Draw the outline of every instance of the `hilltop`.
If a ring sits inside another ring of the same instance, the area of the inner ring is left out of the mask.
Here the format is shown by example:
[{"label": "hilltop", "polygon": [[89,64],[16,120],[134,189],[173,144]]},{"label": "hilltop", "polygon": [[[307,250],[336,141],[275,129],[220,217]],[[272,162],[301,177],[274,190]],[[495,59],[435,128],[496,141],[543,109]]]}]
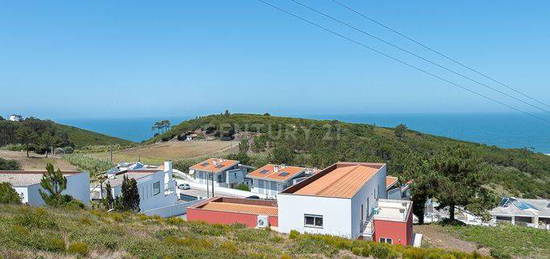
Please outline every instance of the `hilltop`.
[{"label": "hilltop", "polygon": [[507,149],[427,134],[407,129],[404,125],[396,128],[377,127],[373,125],[349,123],[333,120],[317,120],[249,114],[223,114],[206,116],[182,122],[166,132],[146,141],[145,144],[150,144],[185,139],[185,135],[196,134],[198,139],[246,140],[249,156],[239,160],[258,166],[268,162],[278,162],[302,166],[322,168],[338,161],[360,161],[383,162],[388,164],[390,174],[399,176],[404,174],[405,166],[411,154],[418,154],[428,157],[433,155],[448,146],[454,147],[460,145],[469,149],[479,158],[489,176],[486,186],[497,194],[533,198],[537,197],[550,198],[550,156],[524,149]]},{"label": "hilltop", "polygon": [[55,122],[50,120],[42,120],[35,118],[28,118],[20,122],[4,120],[0,120],[0,146],[4,146],[10,144],[20,144],[20,141],[17,136],[17,130],[22,127],[27,127],[34,133],[39,136],[46,132],[52,135],[59,136],[64,145],[69,145],[77,148],[92,145],[110,145],[108,144],[129,145],[133,143],[133,142],[126,140],[75,127],[61,124]]}]

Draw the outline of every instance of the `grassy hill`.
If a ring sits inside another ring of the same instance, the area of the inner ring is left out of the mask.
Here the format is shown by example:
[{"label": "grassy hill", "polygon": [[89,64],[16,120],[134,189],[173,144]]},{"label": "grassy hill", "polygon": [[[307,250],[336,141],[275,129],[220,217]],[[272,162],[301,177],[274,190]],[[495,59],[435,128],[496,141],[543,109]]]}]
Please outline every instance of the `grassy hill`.
[{"label": "grassy hill", "polygon": [[248,229],[241,225],[211,225],[203,223],[186,222],[179,218],[165,219],[130,213],[109,213],[97,210],[73,210],[0,205],[0,258],[79,258],[83,257],[100,258],[239,258],[351,258],[356,255],[379,258],[484,258],[479,255],[433,248],[415,248],[389,245],[364,241],[355,241],[329,236],[292,234],[288,236],[272,231],[257,229]]},{"label": "grassy hill", "polygon": [[[440,137],[410,130],[399,132],[392,128],[375,127],[374,125],[346,123],[338,121],[315,120],[248,114],[233,114],[231,115],[210,115],[183,122],[165,133],[150,139],[146,143],[154,143],[170,140],[185,132],[199,130],[211,136],[226,137],[234,134],[238,137],[246,136],[250,141],[250,164],[257,165],[269,162],[284,162],[290,164],[322,168],[338,161],[361,161],[384,162],[388,164],[388,172],[393,175],[402,175],[406,164],[411,154],[421,154],[428,157],[433,155],[447,146],[463,145],[474,153],[486,167],[489,178],[486,186],[499,195],[512,195],[522,197],[539,197],[550,198],[550,156],[548,156],[525,149],[508,149]],[[277,151],[280,147],[279,154],[282,158],[273,157],[273,153]]]},{"label": "grassy hill", "polygon": [[67,133],[71,142],[75,144],[78,147],[97,145],[110,145],[108,144],[125,146],[133,143],[132,141],[110,136],[103,134],[79,128],[71,126],[55,123],[56,127],[60,130]]},{"label": "grassy hill", "polygon": [[58,137],[61,145],[69,145],[77,147],[77,148],[90,145],[110,145],[108,144],[129,145],[133,143],[133,142],[126,140],[74,127],[56,123],[54,121],[46,120],[42,120],[34,118],[28,118],[21,122],[15,122],[4,120],[0,120],[0,146],[4,146],[10,144],[18,144],[20,141],[17,136],[17,130],[23,127],[28,128],[38,136],[41,136],[45,133]]}]

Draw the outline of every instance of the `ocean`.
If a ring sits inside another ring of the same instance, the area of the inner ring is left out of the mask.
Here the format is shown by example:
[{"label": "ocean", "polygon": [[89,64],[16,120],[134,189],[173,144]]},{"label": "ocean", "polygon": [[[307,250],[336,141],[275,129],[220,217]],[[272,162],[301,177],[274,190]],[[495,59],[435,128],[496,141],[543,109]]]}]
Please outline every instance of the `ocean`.
[{"label": "ocean", "polygon": [[[521,114],[508,114],[502,113],[500,114],[363,114],[345,115],[341,114],[327,115],[282,115],[285,116],[318,119],[337,120],[356,123],[366,123],[386,127],[393,127],[401,123],[405,124],[410,129],[435,135],[448,137],[467,141],[476,142],[508,148],[530,148],[538,152],[550,154],[550,124]],[[188,119],[194,118],[196,116],[183,116],[167,118],[135,118],[113,119],[61,119],[57,121],[61,123],[86,129],[121,138],[138,142],[148,139],[154,135],[151,127],[155,121],[167,119],[174,125]],[[550,116],[545,117],[550,121]]]}]

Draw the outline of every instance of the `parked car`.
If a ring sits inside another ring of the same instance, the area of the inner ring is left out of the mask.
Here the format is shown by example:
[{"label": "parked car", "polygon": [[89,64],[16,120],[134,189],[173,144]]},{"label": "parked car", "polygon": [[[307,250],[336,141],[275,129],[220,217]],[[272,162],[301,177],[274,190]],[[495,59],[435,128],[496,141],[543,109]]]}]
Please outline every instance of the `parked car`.
[{"label": "parked car", "polygon": [[260,197],[256,195],[251,195],[253,196],[248,196],[247,199],[260,199]]},{"label": "parked car", "polygon": [[182,183],[184,184],[180,184],[178,185],[178,189],[183,190],[187,190],[191,189],[190,185],[186,183]]}]

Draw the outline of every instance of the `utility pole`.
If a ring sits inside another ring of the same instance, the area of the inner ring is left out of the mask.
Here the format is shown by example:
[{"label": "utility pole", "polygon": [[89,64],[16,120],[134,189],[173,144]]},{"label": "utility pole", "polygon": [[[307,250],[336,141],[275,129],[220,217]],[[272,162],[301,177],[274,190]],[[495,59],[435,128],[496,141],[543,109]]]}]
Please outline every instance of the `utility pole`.
[{"label": "utility pole", "polygon": [[207,190],[207,198],[210,198],[209,181],[210,176],[208,172],[205,173],[205,174]]},{"label": "utility pole", "polygon": [[113,157],[112,144],[109,145],[110,153],[110,159],[112,165],[113,162]]}]

